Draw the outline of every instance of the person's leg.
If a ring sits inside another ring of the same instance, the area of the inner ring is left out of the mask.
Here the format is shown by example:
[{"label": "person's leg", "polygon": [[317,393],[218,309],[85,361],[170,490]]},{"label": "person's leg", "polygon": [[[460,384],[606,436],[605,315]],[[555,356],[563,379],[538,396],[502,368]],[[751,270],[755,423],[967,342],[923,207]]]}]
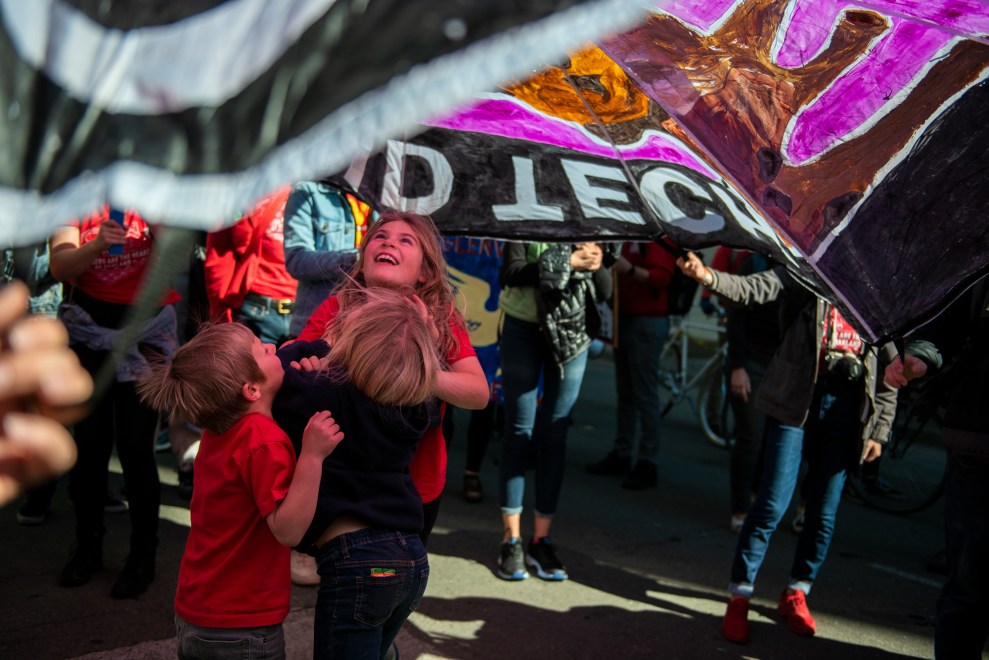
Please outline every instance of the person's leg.
[{"label": "person's leg", "polygon": [[467,452],[463,482],[463,496],[466,501],[472,503],[478,503],[482,501],[484,496],[480,475],[481,466],[492,434],[497,404],[490,400],[485,408],[471,411],[467,431]]},{"label": "person's leg", "polygon": [[538,445],[538,457],[535,479],[535,511],[540,516],[550,518],[555,514],[562,486],[566,459],[566,445],[571,413],[579,394],[587,362],[586,349],[560,369],[555,367],[546,368],[543,378],[543,397],[534,437]]},{"label": "person's leg", "polygon": [[502,383],[504,392],[505,428],[499,472],[501,515],[516,515],[521,514],[527,458],[536,418],[538,387],[543,357],[542,338],[537,324],[524,322],[506,315],[501,342]]},{"label": "person's leg", "polygon": [[119,598],[133,597],[143,592],[154,578],[161,492],[156,459],[153,448],[153,438],[158,416],[156,412],[144,405],[138,397],[134,382],[113,383],[111,390],[115,405],[114,412],[117,429],[117,452],[121,463],[128,500],[131,528],[130,552],[124,569],[113,588],[112,595]]},{"label": "person's leg", "polygon": [[[68,587],[79,586],[88,582],[96,571],[102,568],[103,516],[103,507],[108,485],[108,465],[114,442],[113,400],[109,395],[104,395],[97,400],[91,412],[76,424],[73,433],[78,452],[77,461],[69,473],[68,490],[76,516],[76,538],[71,558],[63,570],[60,579],[60,585]],[[107,353],[97,353],[77,345],[73,347],[85,369],[95,377]],[[149,452],[151,440],[149,433]]]},{"label": "person's leg", "polygon": [[746,643],[750,637],[747,618],[749,600],[753,594],[755,580],[768,547],[771,536],[783,515],[793,493],[800,467],[803,441],[803,428],[787,426],[772,418],[767,418],[764,472],[759,491],[741,529],[735,551],[729,588],[731,596],[721,626],[722,635],[731,642]]},{"label": "person's leg", "polygon": [[552,520],[555,515],[562,486],[566,457],[566,443],[571,411],[578,397],[587,361],[586,350],[560,369],[554,368],[547,369],[544,374],[544,388],[541,411],[537,420],[537,428],[534,435],[538,443],[538,449],[535,482],[535,507],[534,532],[531,542],[527,545],[526,563],[542,579],[557,581],[567,579],[566,569],[557,557],[549,537]]},{"label": "person's leg", "polygon": [[742,528],[736,547],[731,574],[731,593],[749,598],[753,594],[755,580],[771,538],[792,497],[800,467],[804,432],[802,428],[784,425],[772,418],[768,418],[764,461],[763,476],[759,491]]},{"label": "person's leg", "polygon": [[806,427],[804,456],[808,465],[801,493],[805,498],[805,525],[799,536],[788,588],[799,589],[808,595],[825,558],[834,532],[837,512],[848,467],[855,459],[855,449],[859,442],[860,426],[858,414],[860,408],[861,386],[844,387],[839,391],[831,391],[819,385],[820,392],[813,401]]},{"label": "person's leg", "polygon": [[505,424],[499,468],[499,492],[503,533],[498,562],[498,576],[508,580],[521,580],[527,578],[521,541],[520,521],[524,493],[526,468],[536,416],[539,378],[543,356],[542,339],[538,324],[523,322],[506,315],[501,340],[501,355]]},{"label": "person's leg", "polygon": [[634,409],[632,413],[640,422],[641,434],[638,447],[638,459],[631,473],[622,484],[625,489],[639,490],[654,487],[657,482],[657,457],[660,440],[661,408],[660,393],[660,357],[669,332],[669,319],[665,317],[627,317],[633,322],[630,328],[633,332],[628,346],[631,387],[631,397]]},{"label": "person's leg", "polygon": [[470,411],[469,421],[467,431],[467,441],[465,471],[470,474],[479,474],[492,432],[497,404],[490,400],[484,409]]},{"label": "person's leg", "polygon": [[765,373],[765,364],[754,360],[748,360],[744,366],[750,378],[751,390],[748,401],[743,401],[740,397],[730,396],[736,426],[735,441],[731,449],[729,474],[731,514],[735,517],[744,519],[750,508],[752,500],[752,493],[758,491],[758,485],[755,477],[758,470],[760,451],[763,441],[766,416],[752,405],[752,398]]},{"label": "person's leg", "polygon": [[418,605],[425,590],[429,573],[428,558],[417,535],[368,529],[343,535],[332,540],[319,549],[317,556],[321,581],[315,609],[313,658],[379,659],[383,658],[403,623]]},{"label": "person's leg", "polygon": [[616,431],[612,446],[603,458],[585,466],[586,473],[593,475],[626,475],[631,467],[632,448],[631,443],[637,433],[638,422],[632,407],[629,356],[626,337],[628,333],[625,316],[618,319],[618,337],[613,352],[616,400]]},{"label": "person's leg", "polygon": [[632,353],[630,343],[634,334],[633,317],[621,316],[618,328],[618,342],[614,350],[614,370],[616,390],[616,432],[613,449],[616,456],[631,467],[632,451],[632,443],[638,434],[638,421],[633,404]]},{"label": "person's leg", "polygon": [[986,560],[989,555],[989,459],[951,452],[946,476],[945,510],[946,555],[948,574],[937,602],[935,630],[935,657],[939,660],[958,658],[980,658],[989,633],[989,565]]}]

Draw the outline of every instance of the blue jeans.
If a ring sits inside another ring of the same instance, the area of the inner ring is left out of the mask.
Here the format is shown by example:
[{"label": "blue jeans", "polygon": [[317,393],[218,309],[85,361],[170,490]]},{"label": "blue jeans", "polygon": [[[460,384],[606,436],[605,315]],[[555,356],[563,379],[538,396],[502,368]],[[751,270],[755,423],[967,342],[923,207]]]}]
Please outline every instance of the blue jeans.
[{"label": "blue jeans", "polygon": [[830,387],[826,381],[818,381],[805,427],[788,426],[771,417],[767,418],[763,475],[758,494],[745,520],[736,548],[731,574],[731,594],[752,597],[756,576],[767,551],[770,539],[792,499],[803,457],[807,462],[805,526],[799,536],[788,586],[809,593],[827,553],[834,530],[836,514],[848,467],[854,461],[860,430],[859,415],[862,392],[862,384]]},{"label": "blue jeans", "polygon": [[[540,516],[551,517],[556,511],[564,473],[566,440],[571,411],[578,396],[587,360],[586,350],[561,368],[554,361],[551,350],[543,337],[538,324],[519,320],[506,314],[501,341],[502,384],[504,395],[505,430],[500,468],[500,495],[501,513],[508,515],[522,513],[525,484],[525,474],[531,443],[537,441],[535,509]],[[544,388],[541,403],[537,399],[541,374]]]},{"label": "blue jeans", "polygon": [[293,337],[290,333],[290,326],[293,314],[280,314],[274,305],[278,302],[269,300],[265,301],[249,297],[244,300],[240,308],[232,312],[233,320],[241,323],[248,327],[263,343],[270,343],[278,346]]},{"label": "blue jeans", "polygon": [[937,603],[935,633],[935,657],[940,660],[957,659],[979,659],[989,634],[989,501],[989,459],[951,451],[947,471],[945,513],[946,555],[949,572]]},{"label": "blue jeans", "polygon": [[261,660],[284,660],[286,656],[284,631],[281,623],[273,625],[253,628],[211,628],[196,626],[185,621],[176,614],[175,621],[177,636],[177,652],[179,660],[240,660],[246,658]]},{"label": "blue jeans", "polygon": [[428,556],[418,535],[377,529],[365,529],[336,537],[322,546],[317,553],[318,572],[321,578],[315,610],[314,641],[314,659],[383,659],[404,622],[417,607],[424,594],[429,574]]},{"label": "blue jeans", "polygon": [[638,460],[656,464],[660,435],[661,410],[660,391],[660,357],[669,332],[670,325],[668,317],[656,317],[621,315],[618,324],[618,342],[614,350],[617,400],[617,432],[613,448],[622,458],[631,458],[633,444],[639,436]]}]

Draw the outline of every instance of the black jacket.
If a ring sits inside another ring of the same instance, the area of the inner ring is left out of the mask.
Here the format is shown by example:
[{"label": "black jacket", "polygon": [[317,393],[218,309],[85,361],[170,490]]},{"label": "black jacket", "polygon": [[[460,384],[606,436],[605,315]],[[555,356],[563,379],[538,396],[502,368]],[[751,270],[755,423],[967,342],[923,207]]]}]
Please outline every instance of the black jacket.
[{"label": "black jacket", "polygon": [[427,429],[439,421],[438,405],[427,404],[408,408],[385,406],[370,399],[338,374],[299,371],[289,366],[291,361],[314,355],[321,356],[327,353],[328,345],[322,340],[289,344],[277,351],[285,370],[284,381],[274,401],[273,414],[277,423],[289,436],[298,454],[301,449],[303,433],[311,415],[323,410],[329,410],[345,435],[344,439],[324,461],[315,514],[309,528],[298,546],[299,551],[314,553],[313,544],[338,516],[347,515],[357,518],[374,528],[414,533],[421,531],[423,522],[422,503],[408,469],[418,443]]},{"label": "black jacket", "polygon": [[561,366],[567,364],[588,348],[593,338],[588,331],[589,325],[593,332],[597,313],[594,303],[611,298],[612,278],[610,268],[617,259],[619,245],[606,244],[602,268],[593,272],[572,270],[569,262],[574,247],[568,243],[550,244],[539,256],[537,261],[531,263],[527,258],[527,248],[525,243],[510,243],[506,248],[501,274],[501,285],[512,287],[534,287],[540,327],[553,353],[555,362]]}]

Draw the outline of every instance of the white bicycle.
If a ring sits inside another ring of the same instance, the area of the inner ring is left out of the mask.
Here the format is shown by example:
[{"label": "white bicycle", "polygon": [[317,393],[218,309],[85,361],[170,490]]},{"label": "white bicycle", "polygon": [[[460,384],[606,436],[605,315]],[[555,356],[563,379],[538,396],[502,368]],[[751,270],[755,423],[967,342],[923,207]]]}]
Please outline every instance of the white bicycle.
[{"label": "white bicycle", "polygon": [[[685,400],[689,401],[696,413],[699,424],[706,438],[717,447],[728,448],[733,443],[734,421],[724,367],[727,354],[727,343],[721,339],[725,331],[723,324],[695,322],[682,317],[672,317],[670,333],[661,355],[661,384],[669,393],[669,399],[660,413],[664,418],[676,404]],[[712,354],[694,371],[690,372],[693,366],[690,355],[691,344],[714,349]],[[717,339],[711,340],[704,338],[712,335]]]}]

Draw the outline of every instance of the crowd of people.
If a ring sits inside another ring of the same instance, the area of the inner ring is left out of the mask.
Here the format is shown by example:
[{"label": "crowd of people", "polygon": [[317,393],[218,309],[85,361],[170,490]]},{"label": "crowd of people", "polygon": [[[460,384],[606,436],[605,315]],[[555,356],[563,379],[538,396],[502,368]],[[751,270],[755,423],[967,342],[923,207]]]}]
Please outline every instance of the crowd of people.
[{"label": "crowd of people", "polygon": [[[894,346],[869,346],[836,307],[760,255],[738,253],[707,266],[692,252],[675,259],[675,245],[657,243],[508,243],[499,277],[501,400],[497,405],[470,340],[433,223],[425,215],[372,209],[339,180],[299,183],[275,192],[227,229],[206,235],[201,266],[205,306],[186,305],[195,322],[180,325],[175,288],[156,299],[154,313],[136,329],[124,327],[153,259],[157,228],[135,213],[104,207],[56,232],[46,246],[4,255],[9,277],[20,277],[32,287],[10,286],[0,295],[0,328],[7,337],[0,365],[40,355],[65,373],[60,386],[23,366],[19,394],[46,404],[5,413],[3,453],[17,453],[20,436],[44,435],[0,482],[0,502],[10,502],[26,484],[50,502],[53,476],[68,469],[76,539],[59,579],[64,588],[81,587],[102,569],[109,459],[114,449],[122,465],[131,529],[128,558],[110,593],[115,598],[136,598],[154,581],[161,491],[153,448],[161,427],[189,429],[200,441],[181,448],[191,494],[191,527],[179,574],[174,613],[180,658],[220,658],[232,642],[247,645],[260,657],[282,658],[291,583],[319,585],[314,622],[314,657],[396,658],[395,636],[426,591],[429,573],[427,546],[444,491],[453,406],[490,420],[499,407],[505,420],[497,478],[502,534],[494,574],[505,580],[565,581],[570,575],[549,535],[562,498],[568,430],[592,345],[602,328],[598,304],[617,299],[614,350],[617,411],[613,446],[604,458],[586,467],[591,475],[619,475],[626,490],[646,490],[657,486],[661,429],[658,360],[670,328],[669,284],[678,271],[720,298],[728,312],[727,382],[737,424],[730,471],[730,528],[737,536],[721,633],[740,645],[749,640],[748,611],[761,563],[807,465],[801,493],[803,517],[790,574],[783,583],[777,607],[789,629],[800,636],[817,632],[807,600],[826,559],[848,470],[877,459],[889,437],[899,388],[963,354],[967,368],[949,406],[944,435],[952,453],[948,479],[948,578],[938,605],[936,643],[938,658],[978,657],[989,633],[986,494],[989,422],[980,398],[989,386],[985,340],[989,327],[985,280],[897,356]],[[468,465],[464,496],[477,503],[485,440]],[[528,470],[534,467],[532,534],[523,540],[523,503]],[[26,525],[39,505],[29,497],[21,508]],[[30,296],[37,317],[20,318]]]}]

